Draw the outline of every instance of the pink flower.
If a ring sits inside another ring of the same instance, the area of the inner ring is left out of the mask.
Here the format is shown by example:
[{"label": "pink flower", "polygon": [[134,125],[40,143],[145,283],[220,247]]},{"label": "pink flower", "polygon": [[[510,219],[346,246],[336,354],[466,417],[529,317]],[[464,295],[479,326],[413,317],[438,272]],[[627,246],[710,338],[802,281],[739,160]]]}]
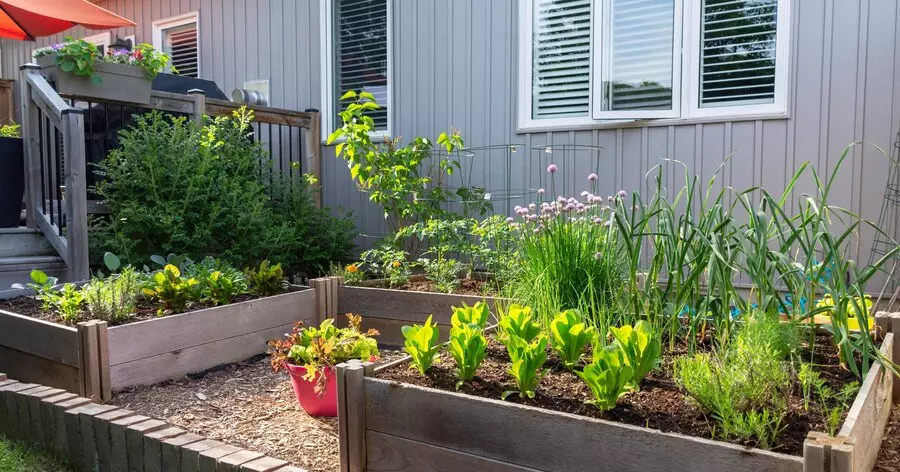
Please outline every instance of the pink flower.
[{"label": "pink flower", "polygon": [[594,182],[598,180],[598,176],[596,173],[592,173],[588,175],[588,179],[590,182]]},{"label": "pink flower", "polygon": [[545,193],[545,189],[543,188],[539,188],[537,192],[539,195],[543,195]]},{"label": "pink flower", "polygon": [[603,219],[599,217],[595,217],[593,221],[595,224],[599,225],[603,223]]},{"label": "pink flower", "polygon": [[587,197],[591,194],[587,191],[582,191],[581,194],[582,197]]},{"label": "pink flower", "polygon": [[618,197],[623,199],[627,197],[627,192],[624,190],[620,190],[617,195],[618,195]]},{"label": "pink flower", "polygon": [[514,218],[510,217],[509,216],[506,220],[507,223],[512,223],[514,222]]},{"label": "pink flower", "polygon": [[550,164],[547,168],[547,172],[551,174],[554,174],[558,169],[557,165],[553,164]]}]

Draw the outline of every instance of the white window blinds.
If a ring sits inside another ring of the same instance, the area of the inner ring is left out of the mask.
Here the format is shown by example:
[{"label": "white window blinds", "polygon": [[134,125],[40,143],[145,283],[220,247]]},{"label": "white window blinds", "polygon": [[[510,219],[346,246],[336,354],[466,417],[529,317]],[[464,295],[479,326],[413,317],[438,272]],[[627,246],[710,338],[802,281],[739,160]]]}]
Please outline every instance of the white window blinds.
[{"label": "white window blinds", "polygon": [[604,79],[604,111],[633,110],[670,110],[673,106],[673,86],[675,34],[675,0],[610,0],[608,9],[610,30],[608,43],[602,54],[606,56]]},{"label": "white window blinds", "polygon": [[163,33],[164,40],[163,51],[169,55],[171,60],[170,65],[181,75],[192,77],[198,77],[199,66],[197,26],[195,22],[179,26],[165,29]]},{"label": "white window blinds", "polygon": [[386,130],[388,126],[388,55],[387,0],[334,0],[334,96],[335,110],[339,111],[343,108],[338,99],[348,90],[371,92],[381,108],[370,113],[375,122],[376,130]]},{"label": "white window blinds", "polygon": [[699,106],[708,107],[768,103],[774,103],[776,83],[776,33],[778,0],[703,0],[701,24],[702,31]]},{"label": "white window blinds", "polygon": [[533,118],[550,118],[588,116],[590,107],[591,45],[591,0],[535,0],[533,16]]}]

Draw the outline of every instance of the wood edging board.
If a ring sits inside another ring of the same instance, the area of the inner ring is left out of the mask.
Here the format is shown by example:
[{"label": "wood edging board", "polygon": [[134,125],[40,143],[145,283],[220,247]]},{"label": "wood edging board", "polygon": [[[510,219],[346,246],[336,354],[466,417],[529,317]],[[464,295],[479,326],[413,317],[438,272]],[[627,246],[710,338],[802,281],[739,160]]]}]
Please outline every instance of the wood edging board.
[{"label": "wood edging board", "polygon": [[205,449],[204,445],[214,443],[207,438],[118,406],[96,404],[89,399],[70,394],[59,394],[57,390],[34,384],[25,384],[12,379],[6,380],[6,374],[0,373],[0,430],[6,437],[22,441],[50,451],[67,462],[73,470],[126,470],[184,472],[240,471],[293,472],[303,471],[284,461],[238,447],[228,446],[227,453],[201,459],[196,453]]},{"label": "wood edging board", "polygon": [[[377,443],[367,445],[367,466],[372,470],[415,470],[410,468],[394,468],[405,460],[396,454],[418,456],[420,470],[445,470],[448,463],[466,464],[471,470],[548,471],[592,470],[601,464],[616,464],[616,471],[641,472],[648,470],[686,471],[761,470],[781,472],[798,472],[803,470],[803,458],[693,437],[506,402],[366,377],[364,381],[365,434],[377,436]],[[435,454],[414,453],[422,448],[434,448]]]},{"label": "wood edging board", "polygon": [[76,367],[80,366],[80,361],[76,347],[79,330],[75,328],[30,317],[6,311],[0,309],[0,346],[2,346],[69,366]]}]

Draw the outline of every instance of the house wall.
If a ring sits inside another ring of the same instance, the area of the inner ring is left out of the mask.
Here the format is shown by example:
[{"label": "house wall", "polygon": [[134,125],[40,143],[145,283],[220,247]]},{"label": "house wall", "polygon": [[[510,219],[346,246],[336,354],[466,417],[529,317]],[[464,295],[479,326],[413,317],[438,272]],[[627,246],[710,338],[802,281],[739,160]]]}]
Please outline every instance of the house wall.
[{"label": "house wall", "polygon": [[[513,194],[547,185],[545,169],[551,157],[534,146],[569,144],[599,145],[604,148],[599,172],[601,193],[648,188],[643,176],[664,159],[676,159],[707,180],[729,155],[715,185],[743,189],[759,184],[779,193],[799,166],[808,161],[823,174],[833,167],[842,150],[852,141],[866,141],[889,151],[900,123],[900,50],[897,46],[900,8],[895,0],[859,0],[793,1],[789,119],[758,120],[658,125],[651,122],[584,131],[516,133],[518,0],[393,0],[393,134],[401,137],[432,136],[452,128],[460,129],[470,146],[513,143],[524,145],[526,150],[516,153],[510,166],[503,155],[479,156],[473,163],[473,182],[499,194],[508,186]],[[138,43],[151,40],[151,21],[193,11],[200,11],[201,76],[216,80],[226,93],[249,79],[271,78],[273,106],[300,109],[320,106],[320,0],[105,0],[99,4],[136,21],[140,27],[123,29],[119,35],[136,33]],[[875,221],[880,214],[889,160],[873,146],[856,146],[835,186],[833,202]],[[324,202],[353,210],[362,231],[374,237],[384,232],[383,215],[350,185],[347,168],[328,148],[323,154]],[[558,163],[557,193],[576,193],[586,188],[585,175],[594,168],[588,159],[570,159]],[[2,41],[2,76],[15,77],[18,65],[28,60],[32,44]],[[863,231],[858,250],[859,258],[867,262],[872,232]],[[681,170],[667,173],[667,183],[674,188],[684,183]],[[811,180],[805,179],[798,184],[801,191],[812,191]]]}]

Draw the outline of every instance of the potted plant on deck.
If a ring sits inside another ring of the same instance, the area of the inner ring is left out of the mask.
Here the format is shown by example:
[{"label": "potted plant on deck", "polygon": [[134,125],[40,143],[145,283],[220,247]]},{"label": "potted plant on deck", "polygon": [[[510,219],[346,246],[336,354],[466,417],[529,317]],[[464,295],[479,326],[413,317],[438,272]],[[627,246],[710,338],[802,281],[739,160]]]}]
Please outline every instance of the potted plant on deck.
[{"label": "potted plant on deck", "polygon": [[149,104],[152,79],[169,63],[169,56],[157,51],[149,44],[138,44],[133,51],[121,49],[110,49],[104,54],[91,42],[67,38],[67,42],[40,49],[35,52],[35,57],[45,76],[55,84],[57,91],[61,94],[87,98],[143,104]]},{"label": "potted plant on deck", "polygon": [[290,374],[295,395],[302,408],[311,416],[327,416],[332,417],[337,415],[337,390],[335,372],[335,365],[354,359],[373,361],[378,355],[377,342],[371,337],[380,334],[375,330],[371,329],[365,332],[360,331],[361,317],[348,313],[349,326],[345,328],[335,327],[333,319],[326,319],[317,327],[302,328],[302,323],[298,322],[290,333],[280,340],[269,341],[272,368],[277,372],[284,368]]},{"label": "potted plant on deck", "polygon": [[20,126],[15,123],[11,123],[0,126],[0,169],[4,169],[0,174],[0,228],[16,227],[20,224],[24,186],[24,168],[23,145],[20,133]]}]

